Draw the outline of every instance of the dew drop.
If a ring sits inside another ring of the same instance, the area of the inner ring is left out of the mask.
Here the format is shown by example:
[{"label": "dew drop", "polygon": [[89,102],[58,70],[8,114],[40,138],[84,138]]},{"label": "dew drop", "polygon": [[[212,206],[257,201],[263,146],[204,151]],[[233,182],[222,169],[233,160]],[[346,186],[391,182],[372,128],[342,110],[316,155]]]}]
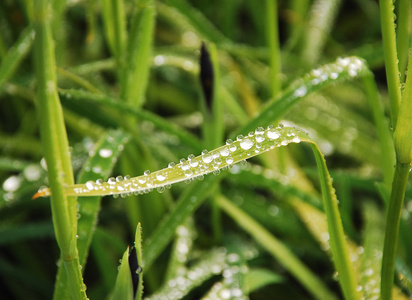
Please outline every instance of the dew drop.
[{"label": "dew drop", "polygon": [[111,149],[110,149],[103,148],[99,150],[99,155],[104,158],[108,158],[108,157],[112,156],[113,153]]},{"label": "dew drop", "polygon": [[295,90],[294,95],[296,97],[301,97],[305,96],[307,92],[307,88],[304,86],[303,86],[299,87],[299,88]]},{"label": "dew drop", "polygon": [[114,177],[110,177],[107,182],[108,182],[109,185],[114,185],[116,183],[116,179]]},{"label": "dew drop", "polygon": [[156,179],[159,181],[163,181],[167,178],[166,177],[163,173],[159,173],[156,175]]},{"label": "dew drop", "polygon": [[264,135],[259,133],[260,134],[257,134],[255,138],[257,143],[261,143],[265,140]]},{"label": "dew drop", "polygon": [[213,158],[212,155],[209,154],[207,150],[203,150],[202,153],[202,158],[203,162],[207,164],[211,162],[212,162]]},{"label": "dew drop", "polygon": [[266,134],[269,139],[278,139],[280,136],[279,132],[275,129],[274,128],[270,128],[267,132],[267,134]]},{"label": "dew drop", "polygon": [[230,153],[228,147],[222,147],[224,148],[220,149],[220,155],[225,157],[229,155]]},{"label": "dew drop", "polygon": [[250,139],[246,138],[247,139],[243,139],[240,143],[240,147],[245,150],[248,150],[252,148],[254,144]]},{"label": "dew drop", "polygon": [[94,182],[92,181],[87,181],[85,184],[86,188],[89,190],[94,190]]},{"label": "dew drop", "polygon": [[7,192],[14,192],[18,190],[20,186],[21,182],[20,178],[18,176],[14,176],[14,175],[6,179],[3,184],[3,189]]}]

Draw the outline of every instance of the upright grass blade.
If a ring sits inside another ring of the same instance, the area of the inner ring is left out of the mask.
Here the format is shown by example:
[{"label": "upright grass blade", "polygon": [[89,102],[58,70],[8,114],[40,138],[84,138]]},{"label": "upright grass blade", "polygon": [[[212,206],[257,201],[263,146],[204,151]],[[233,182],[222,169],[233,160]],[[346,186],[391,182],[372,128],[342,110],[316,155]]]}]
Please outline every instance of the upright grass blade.
[{"label": "upright grass blade", "polygon": [[132,279],[130,274],[129,261],[130,250],[129,246],[124,253],[121,262],[118,275],[116,281],[113,297],[112,300],[134,300],[133,293],[133,288]]},{"label": "upright grass blade", "polygon": [[379,0],[382,32],[384,51],[386,75],[388,88],[391,112],[391,119],[393,126],[397,126],[397,122],[401,97],[399,74],[397,50],[396,47],[396,39],[394,19],[393,4],[391,0]]},{"label": "upright grass blade", "polygon": [[371,107],[376,128],[379,139],[381,156],[381,167],[383,174],[385,184],[390,187],[393,176],[394,171],[393,166],[396,160],[395,155],[395,151],[393,139],[390,133],[388,124],[385,118],[384,111],[381,103],[379,100],[379,95],[376,84],[374,80],[373,74],[370,72],[368,76],[363,77],[363,82],[365,87],[365,91]]},{"label": "upright grass blade", "polygon": [[126,48],[126,34],[127,36],[126,27],[125,14],[123,4],[123,0],[103,0],[102,5],[103,19],[104,31],[108,46],[115,58],[118,70],[119,80],[122,80],[121,75],[122,77],[121,71],[125,66],[126,61],[124,56]]},{"label": "upright grass blade", "polygon": [[121,98],[129,102],[132,106],[141,107],[144,102],[145,98],[144,98],[148,82],[149,76],[151,57],[151,53],[154,33],[155,19],[155,9],[153,0],[137,0],[135,6],[131,24],[131,29],[129,33],[129,38],[126,56],[127,65],[124,66],[123,73],[121,80]]},{"label": "upright grass blade", "polygon": [[[138,265],[137,269],[131,271],[136,273],[138,277],[138,282],[136,287],[135,298],[137,300],[141,300],[143,295],[143,271],[142,267],[143,261],[142,237],[142,229],[140,224],[139,222],[136,229],[134,246],[136,250],[136,256]],[[132,273],[132,277],[135,276]]]},{"label": "upright grass blade", "polygon": [[[77,181],[85,183],[90,180],[95,181],[99,179],[107,180],[116,161],[116,160],[128,139],[128,135],[121,131],[110,131],[103,135],[94,150],[94,154],[86,161],[80,173]],[[78,210],[77,214],[78,222],[77,246],[79,254],[79,261],[83,271],[85,266],[91,242],[96,228],[98,212],[100,208],[101,196],[93,197],[78,197]],[[56,280],[55,299],[64,299],[69,292],[67,277],[62,266],[59,268]]]},{"label": "upright grass blade", "polygon": [[60,248],[62,260],[65,268],[73,299],[86,299],[85,289],[80,269],[76,237],[77,232],[76,203],[76,197],[70,197],[64,194],[64,186],[73,184],[74,182],[66,132],[64,123],[62,110],[57,92],[55,70],[55,63],[49,16],[49,1],[40,0],[35,2],[34,11],[34,28],[36,33],[35,46],[36,75],[37,83],[37,94],[36,99],[40,125],[40,130],[46,162],[48,167],[48,174],[50,186],[53,193],[51,200],[52,217],[57,241]]},{"label": "upright grass blade", "polygon": [[279,43],[278,22],[278,18],[277,0],[265,0],[265,7],[266,13],[265,17],[266,29],[266,34],[269,51],[270,75],[270,87],[272,99],[276,99],[278,94],[281,90],[281,85],[280,76],[281,72],[280,51]]},{"label": "upright grass blade", "polygon": [[[395,131],[395,148],[397,160],[388,210],[382,262],[381,297],[384,300],[391,299],[394,276],[396,253],[398,241],[399,227],[404,198],[412,160],[412,77],[407,77],[406,85],[403,95],[398,117],[398,122]],[[412,69],[411,54],[409,57],[408,70]]]},{"label": "upright grass blade", "polygon": [[397,50],[399,61],[400,82],[405,82],[407,64],[408,56],[408,50],[410,46],[410,40],[411,42],[410,33],[410,27],[412,16],[412,5],[411,1],[399,1],[397,4],[397,30],[396,34]]},{"label": "upright grass blade", "polygon": [[129,246],[122,257],[118,275],[116,281],[113,297],[113,299],[126,300],[142,300],[143,284],[142,271],[143,271],[141,266],[142,262],[141,230],[141,226],[139,222],[136,229],[134,247],[130,249]]},{"label": "upright grass blade", "polygon": [[332,181],[328,172],[325,160],[317,145],[313,143],[311,146],[316,159],[320,179],[325,211],[327,218],[329,237],[330,235],[330,245],[335,266],[339,276],[339,280],[345,299],[361,299],[361,295],[357,288],[356,277],[351,261],[350,262],[348,247],[346,242],[336,197],[334,189],[332,186]]},{"label": "upright grass blade", "polygon": [[315,64],[318,60],[329,33],[333,27],[333,23],[337,15],[339,6],[341,1],[339,0],[315,0],[312,5],[308,23],[304,36],[304,46],[302,56],[305,61],[311,65]]},{"label": "upright grass blade", "polygon": [[218,204],[226,214],[230,216],[264,248],[272,255],[309,291],[314,298],[319,299],[337,299],[335,296],[312,271],[305,266],[284,244],[277,239],[269,232],[254,220],[246,213],[241,210],[227,199],[223,196],[218,196]]}]

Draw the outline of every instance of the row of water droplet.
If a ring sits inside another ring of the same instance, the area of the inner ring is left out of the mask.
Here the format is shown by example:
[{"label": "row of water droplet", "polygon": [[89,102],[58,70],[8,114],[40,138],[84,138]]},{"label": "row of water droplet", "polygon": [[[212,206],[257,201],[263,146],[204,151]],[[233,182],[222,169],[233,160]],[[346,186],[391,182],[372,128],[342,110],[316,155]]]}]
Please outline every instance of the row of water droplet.
[{"label": "row of water droplet", "polygon": [[328,80],[338,80],[346,72],[351,77],[355,77],[361,72],[367,70],[365,63],[361,59],[357,57],[347,57],[343,58],[338,58],[334,63],[325,65],[317,69],[312,70],[304,79],[300,81],[294,89],[294,97],[304,97],[307,93],[309,84],[315,86],[324,82]]},{"label": "row of water droplet", "polygon": [[235,141],[229,139],[224,146],[218,148],[212,151],[203,150],[201,154],[197,157],[192,154],[186,158],[182,158],[179,163],[170,162],[167,168],[152,173],[146,170],[142,176],[131,178],[127,176],[110,177],[106,183],[102,180],[93,181],[89,181],[85,184],[69,187],[66,191],[68,195],[72,194],[85,196],[90,195],[115,195],[127,196],[131,194],[138,194],[147,193],[155,189],[162,193],[166,188],[170,188],[173,183],[184,181],[189,182],[195,178],[201,180],[205,174],[212,173],[216,175],[223,169],[229,168],[234,164],[274,148],[300,142],[299,130],[294,128],[288,127],[283,128],[283,126],[275,127],[271,125],[266,128],[260,127],[246,136],[238,135]]}]

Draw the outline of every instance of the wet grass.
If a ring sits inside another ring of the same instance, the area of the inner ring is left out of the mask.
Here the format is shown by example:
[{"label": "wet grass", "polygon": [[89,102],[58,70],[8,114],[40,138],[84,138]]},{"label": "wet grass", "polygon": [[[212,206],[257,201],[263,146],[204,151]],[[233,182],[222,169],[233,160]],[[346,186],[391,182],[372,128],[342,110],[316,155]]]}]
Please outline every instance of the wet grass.
[{"label": "wet grass", "polygon": [[407,80],[410,2],[395,3],[396,22],[392,16],[392,2],[359,1],[350,4],[339,1],[230,1],[138,0],[132,3],[124,1],[75,2],[37,0],[32,3],[0,3],[2,35],[0,39],[0,241],[0,286],[7,299],[65,299],[142,299],[202,299],[266,299],[275,295],[279,299],[407,299],[412,293],[411,189],[408,182],[412,152],[412,80]]}]

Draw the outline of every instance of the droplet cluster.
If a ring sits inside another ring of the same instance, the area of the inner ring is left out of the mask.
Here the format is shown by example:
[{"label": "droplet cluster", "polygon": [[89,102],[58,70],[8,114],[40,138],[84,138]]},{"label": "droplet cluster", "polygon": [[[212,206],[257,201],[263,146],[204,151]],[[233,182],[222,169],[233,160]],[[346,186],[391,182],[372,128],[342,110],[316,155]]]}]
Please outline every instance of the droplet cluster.
[{"label": "droplet cluster", "polygon": [[[317,85],[326,81],[330,79],[333,80],[339,79],[339,77],[346,73],[351,77],[355,77],[362,71],[368,70],[367,69],[364,62],[360,58],[356,57],[347,57],[343,58],[338,58],[335,63],[325,65],[320,68],[312,70],[310,73],[311,79],[311,84]],[[301,96],[303,96],[307,93],[302,90],[297,89],[295,93],[297,93]]]},{"label": "droplet cluster", "polygon": [[[266,128],[260,127],[246,136],[238,135],[235,141],[228,139],[225,145],[211,151],[205,150],[198,156],[190,155],[186,158],[182,158],[178,164],[173,162],[169,163],[168,167],[155,172],[145,171],[143,175],[134,178],[118,176],[109,178],[106,183],[101,180],[93,181],[89,181],[81,185],[76,185],[66,190],[67,194],[73,194],[85,196],[92,195],[119,195],[123,197],[133,194],[140,194],[147,193],[155,189],[159,192],[163,192],[166,188],[170,188],[171,184],[182,181],[189,182],[195,179],[202,180],[204,175],[211,173],[218,175],[220,170],[232,167],[235,164],[262,153],[280,146],[285,146],[291,143],[299,143],[303,134],[297,129],[280,125],[277,128],[271,125]],[[108,151],[102,151],[101,155],[105,157],[109,155]]]},{"label": "droplet cluster", "polygon": [[181,299],[186,295],[196,286],[215,275],[220,274],[226,265],[225,258],[226,251],[223,249],[214,249],[207,257],[181,275],[169,280],[161,290],[147,298],[144,300],[150,300],[163,299],[168,300]]}]

